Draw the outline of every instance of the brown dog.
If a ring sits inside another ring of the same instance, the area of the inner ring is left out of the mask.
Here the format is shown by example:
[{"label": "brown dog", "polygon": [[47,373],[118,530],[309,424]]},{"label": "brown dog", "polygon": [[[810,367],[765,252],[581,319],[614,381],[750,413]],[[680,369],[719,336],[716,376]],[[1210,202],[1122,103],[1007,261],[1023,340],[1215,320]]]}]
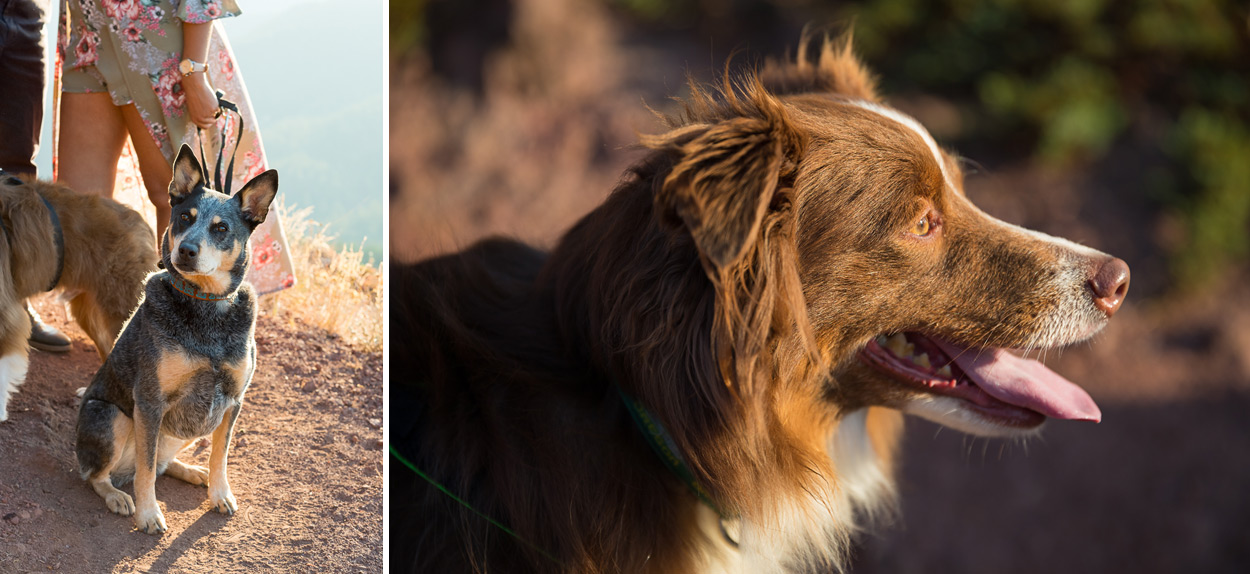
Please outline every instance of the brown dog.
[{"label": "brown dog", "polygon": [[70,312],[95,345],[102,359],[108,355],[128,316],[138,304],[146,275],[156,269],[157,258],[152,230],[139,214],[112,200],[79,194],[61,185],[39,181],[26,181],[10,175],[0,176],[0,284],[0,421],[6,420],[8,396],[23,382],[27,371],[30,321],[24,310],[24,300],[32,295],[59,288],[69,297]]},{"label": "brown dog", "polygon": [[[817,58],[768,67],[715,94],[698,88],[668,132],[642,140],[652,152],[604,203],[573,227],[550,254],[507,240],[484,241],[459,254],[391,269],[391,438],[399,454],[422,474],[391,465],[392,572],[801,572],[841,570],[856,525],[889,506],[902,412],[914,413],[971,433],[1001,436],[1033,435],[1047,417],[1098,421],[1099,409],[1080,388],[1011,350],[1050,349],[1085,340],[1105,326],[1128,290],[1128,267],[1118,259],[1066,241],[1006,224],[980,211],[965,196],[959,164],[914,120],[880,102],[868,73],[845,46],[826,42]],[[482,516],[511,528],[512,536]]]}]

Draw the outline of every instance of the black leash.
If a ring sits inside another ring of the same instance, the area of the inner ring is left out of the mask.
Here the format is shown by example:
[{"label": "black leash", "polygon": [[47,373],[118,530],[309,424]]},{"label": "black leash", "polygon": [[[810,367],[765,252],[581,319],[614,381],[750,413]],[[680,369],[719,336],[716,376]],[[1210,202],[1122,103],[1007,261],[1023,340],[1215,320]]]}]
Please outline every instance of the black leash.
[{"label": "black leash", "polygon": [[[226,100],[223,91],[217,89],[216,96],[220,109],[232,111],[237,115],[239,122],[234,145],[229,163],[225,173],[224,186],[222,176],[222,164],[226,142],[226,130],[221,130],[221,144],[219,150],[214,172],[213,189],[230,196],[230,190],[236,153],[241,141],[244,124],[244,119],[236,103]],[[203,172],[208,174],[207,158],[203,145],[204,141],[203,128],[197,127],[197,132],[201,156],[200,161]]]},{"label": "black leash", "polygon": [[57,254],[57,265],[55,274],[51,282],[45,291],[51,291],[57,286],[61,278],[64,268],[64,257],[65,253],[63,229],[59,219],[58,213],[49,201],[42,194],[38,194],[43,203],[47,207],[54,232],[54,242]]}]

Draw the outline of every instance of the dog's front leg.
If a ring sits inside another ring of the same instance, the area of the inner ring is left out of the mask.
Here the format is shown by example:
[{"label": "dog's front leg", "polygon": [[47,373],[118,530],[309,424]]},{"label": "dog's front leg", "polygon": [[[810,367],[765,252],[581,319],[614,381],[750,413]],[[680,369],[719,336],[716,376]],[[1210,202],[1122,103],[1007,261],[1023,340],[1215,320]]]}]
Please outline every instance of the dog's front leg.
[{"label": "dog's front leg", "polygon": [[0,423],[8,419],[7,406],[10,396],[25,379],[28,367],[28,341],[30,333],[30,320],[19,306],[0,314],[0,340],[3,344],[0,348]]},{"label": "dog's front leg", "polygon": [[134,408],[135,472],[134,480],[135,522],[136,528],[149,534],[161,534],[168,528],[155,496],[155,487],[158,439],[160,431],[163,408],[159,401],[151,402],[136,400]]},{"label": "dog's front leg", "polygon": [[234,427],[240,412],[242,404],[241,399],[226,412],[221,421],[214,431],[212,437],[212,446],[209,464],[209,494],[210,504],[223,514],[232,515],[237,508],[237,502],[231,491],[227,475],[227,460]]}]

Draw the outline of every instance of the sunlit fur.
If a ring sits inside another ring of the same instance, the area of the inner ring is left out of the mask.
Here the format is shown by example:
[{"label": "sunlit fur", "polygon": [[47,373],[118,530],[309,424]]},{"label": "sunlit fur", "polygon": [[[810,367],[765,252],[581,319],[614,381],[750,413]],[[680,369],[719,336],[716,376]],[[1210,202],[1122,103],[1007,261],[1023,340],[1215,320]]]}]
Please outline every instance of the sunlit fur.
[{"label": "sunlit fur", "polygon": [[[1105,324],[1083,287],[1097,256],[993,220],[967,202],[957,164],[914,121],[888,110],[876,95],[871,77],[852,54],[849,40],[823,42],[815,56],[802,49],[795,62],[775,63],[712,90],[693,85],[682,114],[669,119],[669,131],[641,139],[650,152],[602,205],[573,226],[550,254],[508,240],[486,240],[458,254],[392,268],[391,321],[392,441],[425,473],[557,560],[515,541],[400,466],[391,474],[392,572],[798,572],[843,570],[852,535],[892,509],[894,456],[901,431],[901,409],[921,409],[932,396],[873,371],[855,359],[857,351],[876,335],[917,328],[969,346],[1041,347],[1076,341]],[[715,519],[649,449],[620,402],[618,389],[640,400],[666,428],[697,480],[734,519],[738,548],[721,541]],[[943,420],[965,430],[994,434],[1008,431],[956,404]],[[918,239],[905,234],[928,208],[942,217],[931,238]]]},{"label": "sunlit fur", "polygon": [[[144,298],[117,339],[115,348],[84,391],[78,415],[75,446],[80,474],[114,513],[133,516],[136,529],[151,534],[162,534],[168,527],[156,497],[156,477],[163,473],[193,485],[207,485],[209,505],[230,516],[239,508],[228,482],[227,461],[234,429],[256,366],[257,350],[255,339],[256,293],[246,278],[249,260],[248,241],[253,230],[263,222],[279,185],[276,170],[268,170],[252,178],[232,197],[204,187],[203,171],[189,146],[183,144],[174,162],[170,189],[171,219],[162,243],[163,270],[150,275],[144,287]],[[211,433],[212,447],[207,468],[182,463],[175,457],[188,445]],[[183,280],[195,282],[201,291],[211,289],[215,299],[188,292]],[[115,485],[133,477],[134,498]]]},{"label": "sunlit fur", "polygon": [[108,355],[127,318],[139,302],[145,276],[155,269],[157,260],[152,229],[139,214],[110,199],[79,194],[62,185],[7,176],[0,178],[0,285],[0,372],[0,421],[7,420],[7,400],[26,376],[30,321],[24,309],[25,299],[45,291],[57,273],[57,255],[50,213],[41,196],[58,212],[64,243],[64,256],[61,275],[56,287],[68,301],[72,317],[92,341],[102,359]]}]

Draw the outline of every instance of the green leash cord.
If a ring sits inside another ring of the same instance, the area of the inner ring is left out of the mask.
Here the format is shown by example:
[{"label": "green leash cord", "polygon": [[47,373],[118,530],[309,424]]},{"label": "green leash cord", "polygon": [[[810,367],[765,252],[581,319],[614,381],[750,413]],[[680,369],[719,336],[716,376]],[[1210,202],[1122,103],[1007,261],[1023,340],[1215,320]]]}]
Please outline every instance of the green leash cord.
[{"label": "green leash cord", "polygon": [[698,498],[724,520],[730,517],[712,500],[711,495],[697,481],[681,455],[675,442],[650,411],[639,402],[616,387],[633,420],[652,449],[673,474],[679,477]]},{"label": "green leash cord", "polygon": [[499,529],[558,565],[564,567],[563,563],[548,552],[524,539],[508,527],[479,511],[419,469],[402,455],[397,450],[393,445],[388,445],[389,453],[406,467],[450,498]]}]

